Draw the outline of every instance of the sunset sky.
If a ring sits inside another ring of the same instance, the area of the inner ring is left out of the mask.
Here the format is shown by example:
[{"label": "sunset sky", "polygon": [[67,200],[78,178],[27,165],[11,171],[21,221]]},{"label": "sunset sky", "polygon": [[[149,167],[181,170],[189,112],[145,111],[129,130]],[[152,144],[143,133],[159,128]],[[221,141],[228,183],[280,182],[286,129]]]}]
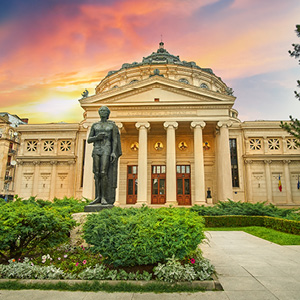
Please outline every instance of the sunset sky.
[{"label": "sunset sky", "polygon": [[300,78],[300,67],[297,61],[289,56],[288,51],[292,49],[291,43],[300,43],[295,31],[295,25],[300,23],[300,0],[118,0],[1,0],[0,21],[0,111],[15,114],[22,118],[29,118],[29,123],[61,122],[78,122],[82,120],[83,111],[78,102],[84,89],[88,89],[90,95],[94,94],[96,86],[109,70],[117,70],[125,63],[139,62],[158,48],[162,36],[166,48],[172,55],[179,55],[181,60],[194,61],[201,67],[210,68],[229,86],[233,88],[236,101],[234,108],[238,110],[241,121],[252,120],[287,120],[289,115],[300,118],[300,102],[293,96],[296,89],[296,80]]}]

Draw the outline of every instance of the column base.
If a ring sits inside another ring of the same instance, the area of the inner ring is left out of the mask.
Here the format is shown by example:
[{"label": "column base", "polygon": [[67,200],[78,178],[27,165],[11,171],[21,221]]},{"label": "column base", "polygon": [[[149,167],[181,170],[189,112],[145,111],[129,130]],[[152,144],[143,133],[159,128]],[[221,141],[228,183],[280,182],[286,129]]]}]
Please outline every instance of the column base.
[{"label": "column base", "polygon": [[206,205],[206,203],[210,203],[205,200],[199,200],[201,201],[196,201],[191,205],[197,205],[201,206],[202,205]]},{"label": "column base", "polygon": [[169,200],[167,201],[166,201],[165,205],[168,206],[178,206],[178,204],[176,200]]},{"label": "column base", "polygon": [[146,201],[140,200],[139,199],[136,203],[135,205],[134,203],[134,207],[138,207],[147,206],[148,205]]}]

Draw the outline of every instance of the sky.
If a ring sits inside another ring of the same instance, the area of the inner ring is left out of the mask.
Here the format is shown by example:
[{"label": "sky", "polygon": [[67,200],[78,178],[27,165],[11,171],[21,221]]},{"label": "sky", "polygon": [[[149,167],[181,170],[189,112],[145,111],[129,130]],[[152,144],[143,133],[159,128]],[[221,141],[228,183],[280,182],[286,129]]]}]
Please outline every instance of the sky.
[{"label": "sky", "polygon": [[0,0],[1,5],[0,16],[0,111],[16,114],[21,118],[29,118],[29,123],[80,122],[83,118],[83,111],[78,101],[84,89],[88,89],[90,95],[94,95],[96,86],[105,76],[109,70],[119,70],[123,63],[139,62],[145,57],[157,50],[161,37],[169,53],[180,56],[180,60],[195,61],[201,68],[211,68],[228,86],[232,87],[237,98],[234,107],[239,113],[240,121],[257,120],[288,120],[290,114],[300,119],[300,102],[295,98],[296,82],[300,77],[300,67],[297,60],[289,56],[288,50],[292,50],[292,43],[300,43],[295,31],[295,25],[300,23],[300,0],[294,0],[115,0]]}]

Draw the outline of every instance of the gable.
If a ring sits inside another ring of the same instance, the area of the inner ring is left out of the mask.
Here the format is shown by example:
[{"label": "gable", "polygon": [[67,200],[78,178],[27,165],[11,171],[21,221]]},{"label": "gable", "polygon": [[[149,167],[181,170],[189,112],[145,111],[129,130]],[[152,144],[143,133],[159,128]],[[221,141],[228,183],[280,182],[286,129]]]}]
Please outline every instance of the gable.
[{"label": "gable", "polygon": [[178,104],[197,103],[201,104],[210,103],[208,104],[226,102],[234,103],[235,97],[230,96],[215,92],[172,80],[155,76],[158,78],[151,78],[138,82],[114,89],[80,100],[82,106],[118,104],[122,105],[127,104],[131,105],[136,104],[151,104],[154,102],[158,102],[166,104]]}]

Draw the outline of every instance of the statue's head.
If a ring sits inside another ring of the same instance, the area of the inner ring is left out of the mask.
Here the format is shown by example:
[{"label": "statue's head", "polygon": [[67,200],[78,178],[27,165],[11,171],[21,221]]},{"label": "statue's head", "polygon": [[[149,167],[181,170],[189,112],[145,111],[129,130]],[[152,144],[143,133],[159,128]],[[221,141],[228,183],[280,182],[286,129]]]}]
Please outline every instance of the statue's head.
[{"label": "statue's head", "polygon": [[98,111],[100,117],[106,117],[108,120],[110,113],[110,111],[108,107],[106,106],[101,106]]}]

